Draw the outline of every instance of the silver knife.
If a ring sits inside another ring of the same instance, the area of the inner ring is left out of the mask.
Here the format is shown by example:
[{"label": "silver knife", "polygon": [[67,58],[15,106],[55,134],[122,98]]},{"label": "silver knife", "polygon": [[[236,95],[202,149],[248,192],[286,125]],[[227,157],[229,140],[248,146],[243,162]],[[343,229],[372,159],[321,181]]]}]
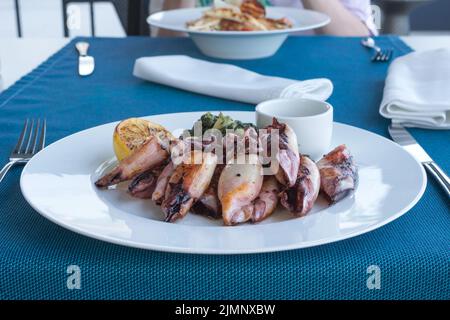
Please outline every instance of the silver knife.
[{"label": "silver knife", "polygon": [[450,179],[445,173],[432,159],[410,134],[404,127],[398,124],[391,124],[388,128],[390,135],[395,142],[401,146],[421,163],[434,178],[436,179],[446,192],[448,197],[450,197]]},{"label": "silver knife", "polygon": [[94,70],[95,64],[94,59],[92,56],[88,56],[87,54],[89,46],[89,43],[85,42],[77,42],[75,45],[77,50],[79,54],[79,61],[78,72],[80,76],[86,76],[91,74]]}]

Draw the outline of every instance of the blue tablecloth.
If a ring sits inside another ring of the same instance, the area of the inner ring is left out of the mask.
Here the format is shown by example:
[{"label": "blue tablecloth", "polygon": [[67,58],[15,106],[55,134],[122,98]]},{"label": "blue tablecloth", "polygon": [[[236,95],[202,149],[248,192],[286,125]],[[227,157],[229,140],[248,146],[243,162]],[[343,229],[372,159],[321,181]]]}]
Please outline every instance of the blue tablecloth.
[{"label": "blue tablecloth", "polygon": [[[48,221],[32,209],[22,197],[19,186],[21,167],[16,167],[0,185],[0,299],[114,299],[121,298],[154,299],[450,299],[449,273],[450,251],[450,213],[448,200],[431,178],[425,194],[415,207],[399,219],[373,232],[329,245],[278,253],[226,256],[191,255],[156,252],[124,247],[95,240],[70,232]],[[0,96],[0,159],[6,160],[25,119],[29,117],[46,117],[48,122],[48,143],[85,128],[133,116],[196,110],[253,110],[253,106],[194,94],[142,81],[131,76],[134,59],[143,56],[180,53],[204,58],[189,39],[159,39],[143,38],[109,39],[90,39],[92,55],[96,57],[96,72],[91,76],[83,79],[77,76],[77,56],[72,42],[10,88]],[[358,126],[386,136],[388,121],[379,116],[378,111],[388,64],[369,63],[371,52],[361,47],[358,38],[311,37],[291,37],[275,56],[267,59],[233,62],[238,65],[266,74],[301,79],[328,77],[334,82],[335,90],[329,101],[335,106],[335,120]],[[450,131],[411,130],[417,139],[446,171],[450,171]],[[81,290],[69,290],[66,285],[68,265],[78,265],[81,270]],[[381,271],[381,289],[369,290],[366,284],[369,265],[378,265]],[[394,48],[396,56],[411,51],[396,37],[379,37],[381,46]]]}]

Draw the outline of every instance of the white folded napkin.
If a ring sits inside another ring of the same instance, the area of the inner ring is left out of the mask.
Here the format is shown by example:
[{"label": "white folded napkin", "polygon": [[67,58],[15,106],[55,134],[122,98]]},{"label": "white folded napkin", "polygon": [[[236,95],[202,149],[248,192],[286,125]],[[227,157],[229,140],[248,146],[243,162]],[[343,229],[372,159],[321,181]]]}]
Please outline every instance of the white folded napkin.
[{"label": "white folded napkin", "polygon": [[380,109],[381,115],[407,127],[416,127],[432,129],[450,129],[450,49],[439,49],[425,52],[415,52],[396,59],[389,68],[384,90],[384,94]]},{"label": "white folded napkin", "polygon": [[181,55],[167,56],[144,57],[136,60],[133,73],[136,77],[173,87],[206,95],[243,102],[256,104],[266,100],[282,97],[290,98],[295,97],[311,98],[324,101],[330,97],[334,87],[329,79],[316,79],[304,81],[300,81],[278,77],[266,76],[228,64],[214,63]]}]

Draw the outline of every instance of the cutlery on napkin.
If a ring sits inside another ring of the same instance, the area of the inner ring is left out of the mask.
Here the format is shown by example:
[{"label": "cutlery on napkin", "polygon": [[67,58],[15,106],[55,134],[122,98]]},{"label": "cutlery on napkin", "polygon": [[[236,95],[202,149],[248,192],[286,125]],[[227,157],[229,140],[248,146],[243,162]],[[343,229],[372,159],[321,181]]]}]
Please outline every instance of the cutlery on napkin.
[{"label": "cutlery on napkin", "polygon": [[77,50],[79,54],[79,66],[78,71],[80,76],[85,76],[90,75],[94,71],[95,63],[94,59],[92,56],[88,56],[87,54],[89,46],[89,43],[85,42],[77,42],[75,45]]},{"label": "cutlery on napkin", "polygon": [[230,64],[214,63],[181,55],[171,55],[167,56],[143,57],[136,60],[133,73],[136,77],[153,82],[201,94],[248,103],[256,104],[266,100],[283,97],[288,98],[298,97],[315,99],[324,101],[328,99],[333,90],[332,82],[327,79],[316,79],[301,81],[285,78],[262,75]]},{"label": "cutlery on napkin", "polygon": [[439,49],[425,52],[415,52],[396,59],[389,68],[385,86],[383,99],[380,108],[380,114],[387,118],[392,119],[392,123],[401,125],[405,127],[416,127],[432,129],[450,129],[450,49]]}]

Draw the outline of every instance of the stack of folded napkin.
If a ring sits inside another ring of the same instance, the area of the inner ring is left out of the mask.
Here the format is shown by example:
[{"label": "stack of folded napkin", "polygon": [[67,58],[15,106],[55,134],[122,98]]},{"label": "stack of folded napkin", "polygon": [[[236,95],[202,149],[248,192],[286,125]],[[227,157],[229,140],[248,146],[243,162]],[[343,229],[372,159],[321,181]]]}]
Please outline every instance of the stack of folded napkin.
[{"label": "stack of folded napkin", "polygon": [[310,98],[324,101],[328,99],[332,93],[334,87],[329,79],[317,79],[302,81],[270,76],[265,76],[230,64],[214,63],[181,55],[167,56],[144,57],[136,60],[133,73],[136,77],[146,80],[201,94],[237,101],[256,104],[266,100],[277,98]]},{"label": "stack of folded napkin", "polygon": [[415,52],[396,59],[389,68],[384,91],[384,96],[380,108],[381,115],[392,120],[393,123],[397,123],[407,127],[415,127],[433,129],[450,129],[450,49],[440,49],[424,52]]}]

